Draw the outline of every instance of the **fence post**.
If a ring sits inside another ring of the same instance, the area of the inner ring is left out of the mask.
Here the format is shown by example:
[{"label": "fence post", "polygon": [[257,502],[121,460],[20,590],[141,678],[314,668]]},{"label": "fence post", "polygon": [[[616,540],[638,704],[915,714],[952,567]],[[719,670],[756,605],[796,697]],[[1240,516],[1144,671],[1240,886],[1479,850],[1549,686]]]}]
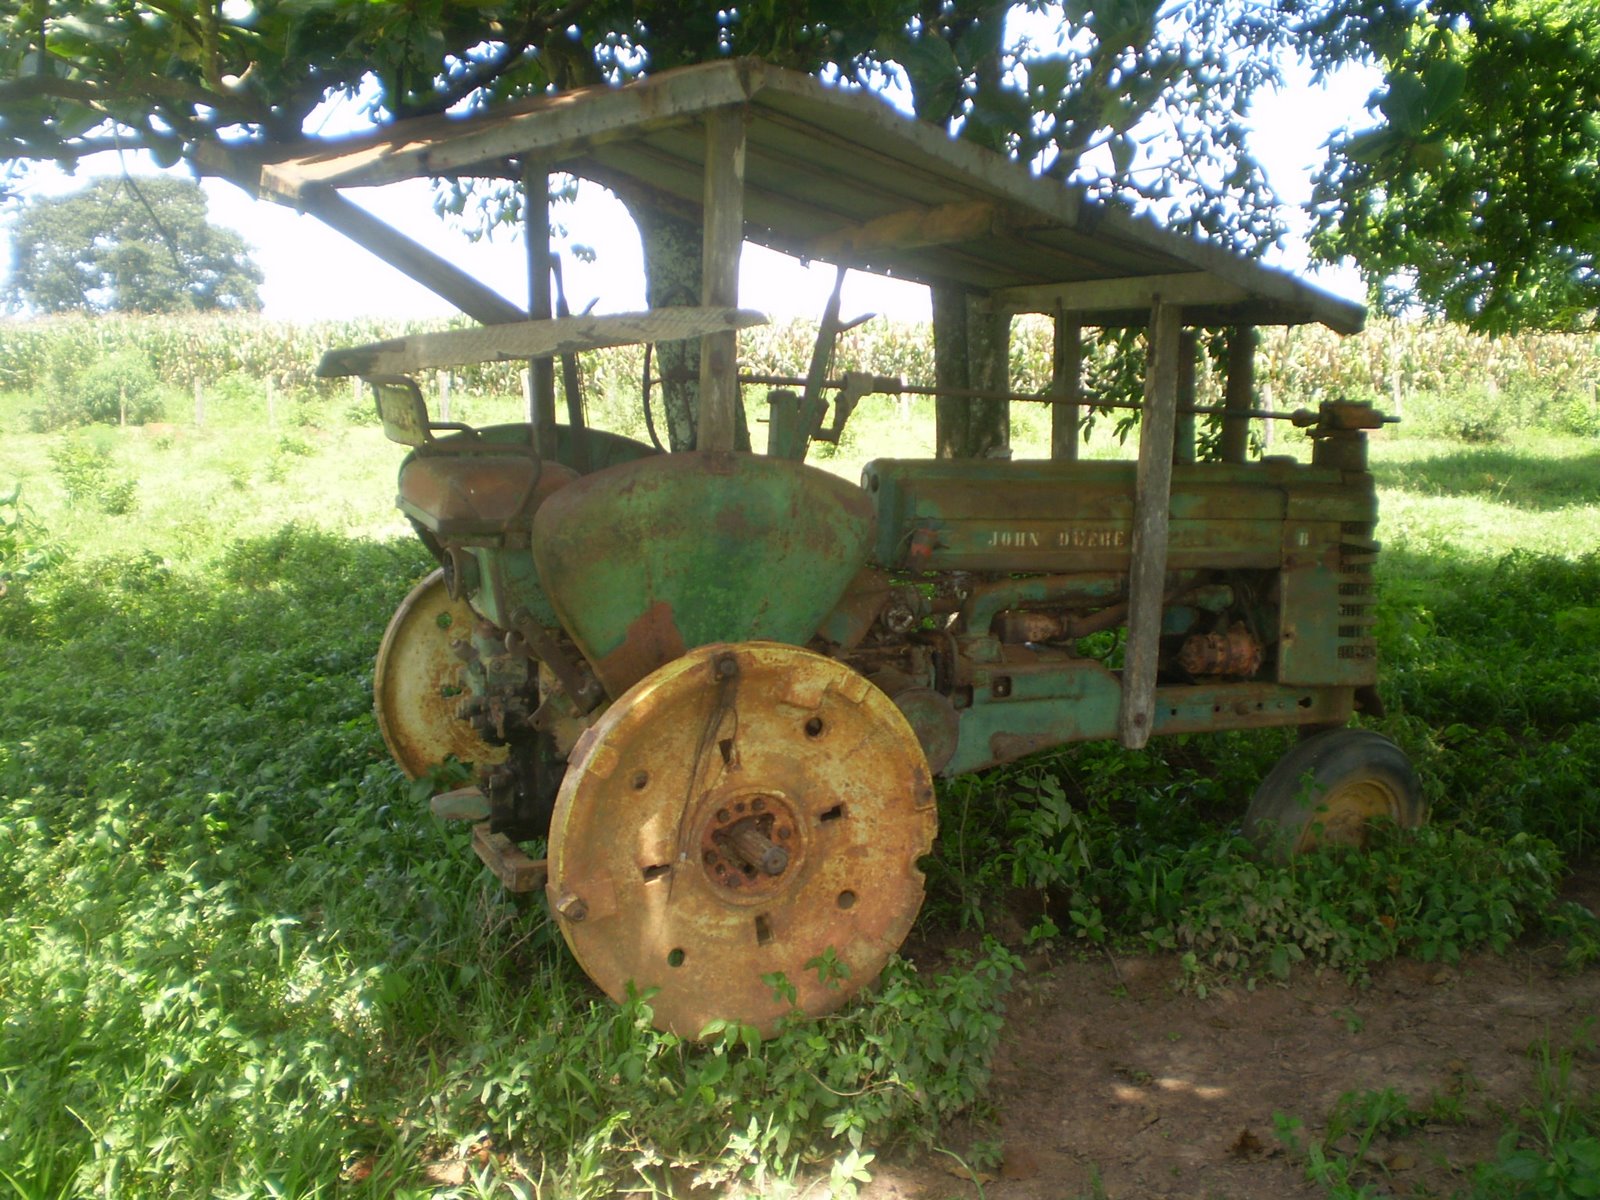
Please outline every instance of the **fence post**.
[{"label": "fence post", "polygon": [[267,419],[269,429],[275,428],[276,423],[275,404],[275,395],[276,389],[274,379],[269,375],[265,381],[265,391],[267,411]]},{"label": "fence post", "polygon": [[193,382],[194,406],[194,422],[197,429],[203,429],[205,418],[205,402],[203,381],[197,376]]},{"label": "fence post", "polygon": [[437,373],[437,383],[440,399],[440,421],[450,422],[451,388],[451,373],[440,369]]}]

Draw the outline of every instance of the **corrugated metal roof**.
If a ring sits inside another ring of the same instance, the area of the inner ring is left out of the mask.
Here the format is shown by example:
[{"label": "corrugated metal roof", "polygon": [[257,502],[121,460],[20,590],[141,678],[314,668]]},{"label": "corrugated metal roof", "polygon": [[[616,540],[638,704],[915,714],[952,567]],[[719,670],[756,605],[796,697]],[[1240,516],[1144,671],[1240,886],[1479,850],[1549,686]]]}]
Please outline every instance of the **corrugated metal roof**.
[{"label": "corrugated metal roof", "polygon": [[664,72],[621,88],[591,88],[530,100],[480,116],[401,121],[375,135],[328,143],[262,168],[261,190],[290,204],[307,188],[365,186],[430,175],[517,176],[525,158],[616,188],[628,199],[698,214],[702,201],[706,114],[735,105],[746,110],[745,237],[775,249],[925,283],[952,283],[983,291],[1011,311],[1072,311],[1097,324],[1143,324],[1156,297],[1183,305],[1187,324],[1285,324],[1319,322],[1346,334],[1361,329],[1366,310],[1277,270],[1160,228],[1152,221],[1088,199],[1075,189],[1032,175],[1021,165],[902,115],[873,93],[823,84],[811,77],[744,58]]}]

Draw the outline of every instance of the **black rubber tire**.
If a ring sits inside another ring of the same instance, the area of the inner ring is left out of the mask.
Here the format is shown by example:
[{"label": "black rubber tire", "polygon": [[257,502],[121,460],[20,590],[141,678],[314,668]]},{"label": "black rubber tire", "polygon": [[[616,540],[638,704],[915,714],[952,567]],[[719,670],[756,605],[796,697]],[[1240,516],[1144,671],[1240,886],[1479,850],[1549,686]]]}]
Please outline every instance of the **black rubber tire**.
[{"label": "black rubber tire", "polygon": [[1398,746],[1381,735],[1365,729],[1339,729],[1322,732],[1301,742],[1284,755],[1257,788],[1244,819],[1243,833],[1267,856],[1281,862],[1311,848],[1328,844],[1364,848],[1373,819],[1386,819],[1400,829],[1414,829],[1425,823],[1426,809],[1413,767]]}]

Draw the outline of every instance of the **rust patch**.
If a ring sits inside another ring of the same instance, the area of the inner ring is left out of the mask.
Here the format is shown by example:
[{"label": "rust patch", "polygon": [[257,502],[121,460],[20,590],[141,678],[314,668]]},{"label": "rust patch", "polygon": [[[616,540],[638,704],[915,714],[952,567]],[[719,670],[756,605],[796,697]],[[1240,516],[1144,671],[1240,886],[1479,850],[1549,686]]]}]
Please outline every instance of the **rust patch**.
[{"label": "rust patch", "polygon": [[677,626],[671,604],[664,600],[652,605],[630,625],[622,643],[593,665],[609,696],[617,698],[652,671],[682,655],[686,648],[684,639]]}]

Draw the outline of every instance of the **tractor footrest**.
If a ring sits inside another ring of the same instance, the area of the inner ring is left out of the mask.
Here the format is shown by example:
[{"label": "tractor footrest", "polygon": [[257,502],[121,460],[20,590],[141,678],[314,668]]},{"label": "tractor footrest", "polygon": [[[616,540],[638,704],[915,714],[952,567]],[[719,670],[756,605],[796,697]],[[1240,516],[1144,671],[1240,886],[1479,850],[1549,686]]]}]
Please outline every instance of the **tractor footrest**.
[{"label": "tractor footrest", "polygon": [[469,786],[434,795],[429,802],[430,809],[435,817],[444,820],[461,820],[482,821],[490,815],[490,802],[476,786]]},{"label": "tractor footrest", "polygon": [[492,832],[487,821],[473,825],[473,850],[510,892],[529,892],[544,889],[548,876],[548,863],[545,859],[536,860],[531,858],[503,833]]}]

